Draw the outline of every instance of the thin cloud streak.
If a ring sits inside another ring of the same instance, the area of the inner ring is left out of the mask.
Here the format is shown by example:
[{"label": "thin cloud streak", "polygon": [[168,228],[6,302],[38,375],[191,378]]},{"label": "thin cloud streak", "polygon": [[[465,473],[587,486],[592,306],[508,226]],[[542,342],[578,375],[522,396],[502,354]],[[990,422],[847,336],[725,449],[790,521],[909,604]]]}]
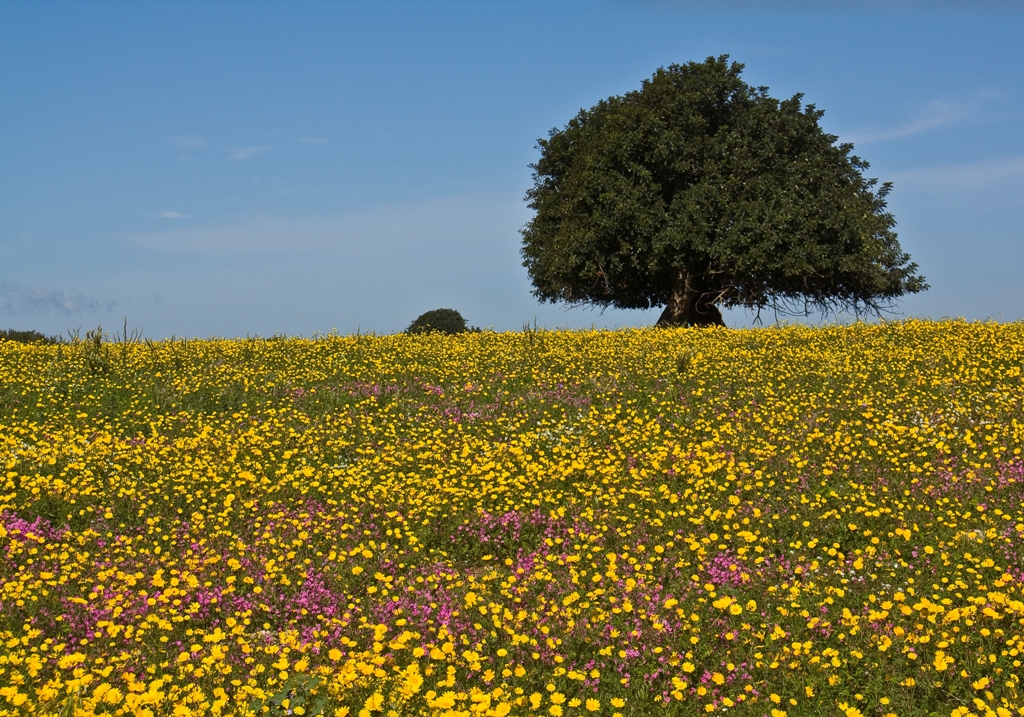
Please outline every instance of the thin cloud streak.
[{"label": "thin cloud streak", "polygon": [[[95,311],[101,308],[101,302],[94,298],[79,294],[69,294],[58,288],[14,285],[6,282],[0,282],[0,314],[19,315],[51,314],[55,313],[67,315]],[[108,308],[115,306],[117,302],[111,302]]]},{"label": "thin cloud streak", "polygon": [[307,252],[340,251],[353,256],[374,254],[375,250],[400,251],[415,245],[446,244],[448,236],[499,235],[510,227],[520,226],[524,220],[522,203],[517,196],[473,194],[406,203],[375,206],[333,217],[311,218],[281,217],[255,217],[232,225],[191,227],[154,232],[139,232],[121,237],[128,243],[163,253],[232,256]]},{"label": "thin cloud streak", "polygon": [[977,116],[983,103],[997,94],[991,90],[977,93],[974,98],[966,100],[959,98],[942,98],[930,101],[916,119],[909,122],[886,129],[855,132],[848,136],[844,136],[843,140],[861,144],[886,141],[908,137],[927,132],[948,125],[953,125]]},{"label": "thin cloud streak", "polygon": [[[483,326],[518,327],[536,315],[550,325],[564,325],[575,317],[584,324],[635,323],[638,316],[612,311],[607,316],[568,314],[560,308],[540,306],[533,300],[519,253],[521,238],[517,231],[530,214],[518,192],[469,192],[457,195],[410,199],[325,215],[253,215],[236,222],[175,226],[119,238],[147,251],[152,266],[187,267],[187,277],[180,280],[161,274],[159,284],[177,313],[189,320],[158,329],[157,333],[182,333],[181,325],[192,335],[242,335],[252,331],[272,333],[277,326],[288,325],[307,331],[337,327],[354,332],[359,327],[388,332],[404,329],[415,316],[438,306],[458,307],[470,322]],[[156,282],[140,282],[149,306]],[[142,317],[149,331],[157,321]],[[179,292],[176,286],[190,287],[171,300],[169,296]]]},{"label": "thin cloud streak", "polygon": [[155,215],[159,218],[168,219],[185,219],[190,218],[190,215],[175,211],[164,211]]},{"label": "thin cloud streak", "polygon": [[175,138],[175,145],[181,148],[188,148],[201,149],[207,147],[207,141],[205,137],[189,136],[183,136]]},{"label": "thin cloud streak", "polygon": [[244,146],[231,149],[226,157],[231,160],[240,161],[248,159],[252,157],[258,156],[272,149],[270,146]]},{"label": "thin cloud streak", "polygon": [[1005,183],[1024,177],[1024,156],[1014,158],[991,160],[960,165],[947,165],[897,172],[891,177],[897,186],[905,184],[915,187],[935,187],[968,190],[988,189],[999,183]]}]

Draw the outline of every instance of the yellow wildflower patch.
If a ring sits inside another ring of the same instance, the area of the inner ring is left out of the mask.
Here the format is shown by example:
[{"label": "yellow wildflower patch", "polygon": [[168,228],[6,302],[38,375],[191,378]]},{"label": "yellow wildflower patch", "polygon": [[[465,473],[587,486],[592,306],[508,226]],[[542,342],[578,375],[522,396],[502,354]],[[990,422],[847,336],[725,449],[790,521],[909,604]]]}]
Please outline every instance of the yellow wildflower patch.
[{"label": "yellow wildflower patch", "polygon": [[629,715],[668,714],[1023,715],[1021,651],[1024,647],[1024,324],[910,321],[817,328],[583,331],[110,343],[101,346],[0,344],[0,714],[301,715]]}]

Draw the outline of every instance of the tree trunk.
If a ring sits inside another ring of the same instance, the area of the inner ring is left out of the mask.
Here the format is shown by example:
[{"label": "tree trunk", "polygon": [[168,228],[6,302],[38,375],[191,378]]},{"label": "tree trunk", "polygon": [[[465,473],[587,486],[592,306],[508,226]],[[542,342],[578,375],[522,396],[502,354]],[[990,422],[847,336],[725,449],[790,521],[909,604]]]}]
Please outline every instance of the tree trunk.
[{"label": "tree trunk", "polygon": [[656,325],[660,327],[686,327],[725,326],[721,313],[713,303],[711,294],[701,289],[692,274],[684,270],[677,270],[674,279],[670,298]]}]

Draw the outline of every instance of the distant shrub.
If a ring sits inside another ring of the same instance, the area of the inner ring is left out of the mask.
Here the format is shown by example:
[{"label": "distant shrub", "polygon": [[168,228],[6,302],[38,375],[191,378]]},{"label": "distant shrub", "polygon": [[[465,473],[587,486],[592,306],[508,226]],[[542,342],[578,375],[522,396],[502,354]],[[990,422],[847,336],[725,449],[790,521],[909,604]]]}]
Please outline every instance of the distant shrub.
[{"label": "distant shrub", "polygon": [[462,333],[470,330],[461,314],[453,309],[442,308],[426,312],[420,316],[406,329],[406,333],[413,334],[435,332],[450,334]]},{"label": "distant shrub", "polygon": [[28,344],[35,343],[54,344],[61,343],[60,337],[45,335],[37,331],[31,330],[19,330],[10,329],[6,330],[0,330],[0,340],[4,339],[15,342]]}]

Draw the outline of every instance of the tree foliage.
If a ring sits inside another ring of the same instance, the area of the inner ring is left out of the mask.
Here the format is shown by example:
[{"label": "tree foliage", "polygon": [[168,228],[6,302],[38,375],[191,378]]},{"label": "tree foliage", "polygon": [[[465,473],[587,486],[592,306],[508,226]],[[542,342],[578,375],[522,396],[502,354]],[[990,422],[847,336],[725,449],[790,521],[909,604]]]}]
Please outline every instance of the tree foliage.
[{"label": "tree foliage", "polygon": [[0,339],[14,342],[30,344],[31,343],[37,343],[50,344],[61,343],[60,337],[54,336],[49,336],[34,330],[21,330],[10,329],[6,330],[0,330]]},{"label": "tree foliage", "polygon": [[469,330],[466,321],[456,309],[441,308],[426,312],[413,321],[405,331],[410,334],[436,332],[451,334],[461,333]]},{"label": "tree foliage", "polygon": [[538,298],[545,301],[645,309],[664,305],[659,325],[721,325],[719,306],[804,314],[812,310],[880,313],[897,297],[928,288],[907,254],[900,249],[885,199],[892,185],[862,176],[869,165],[818,125],[823,112],[797,95],[781,102],[769,96],[766,87],[750,87],[740,78],[743,66],[723,56],[660,69],[636,91],[603,100],[538,142],[541,153],[526,200],[536,214],[524,228],[522,254]]}]

